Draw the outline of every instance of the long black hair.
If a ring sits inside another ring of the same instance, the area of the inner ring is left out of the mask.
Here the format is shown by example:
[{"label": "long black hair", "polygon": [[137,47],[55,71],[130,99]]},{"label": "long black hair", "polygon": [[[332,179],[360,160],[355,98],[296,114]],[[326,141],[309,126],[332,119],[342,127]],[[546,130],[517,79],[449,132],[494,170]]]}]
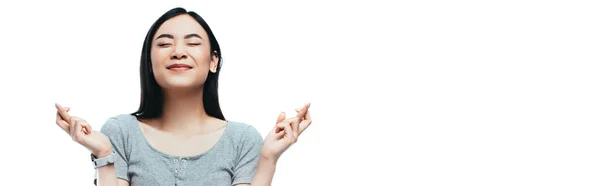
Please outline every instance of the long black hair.
[{"label": "long black hair", "polygon": [[140,67],[141,93],[141,99],[138,111],[131,114],[135,116],[139,119],[156,118],[162,116],[163,108],[164,94],[161,88],[156,81],[152,70],[151,55],[152,40],[158,29],[164,22],[178,15],[187,14],[194,18],[203,28],[207,32],[210,45],[211,55],[218,57],[218,62],[216,72],[209,72],[208,76],[203,87],[203,102],[206,113],[210,116],[224,120],[226,120],[221,110],[218,98],[218,78],[222,62],[220,47],[211,29],[202,17],[192,11],[188,11],[181,7],[177,7],[170,10],[165,13],[152,25],[145,38],[141,54]]}]

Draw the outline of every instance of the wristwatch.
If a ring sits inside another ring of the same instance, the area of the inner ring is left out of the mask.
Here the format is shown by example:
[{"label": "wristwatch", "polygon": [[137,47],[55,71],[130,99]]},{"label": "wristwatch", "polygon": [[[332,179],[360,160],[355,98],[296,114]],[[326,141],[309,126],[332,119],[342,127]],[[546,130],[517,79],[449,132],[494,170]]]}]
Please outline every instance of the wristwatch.
[{"label": "wristwatch", "polygon": [[114,151],[109,155],[107,156],[102,158],[98,158],[91,154],[91,159],[93,163],[95,169],[99,168],[100,167],[105,166],[109,164],[111,164],[115,162],[116,155]]},{"label": "wristwatch", "polygon": [[97,185],[97,176],[98,172],[97,168],[111,164],[115,162],[116,157],[116,153],[114,151],[109,155],[107,156],[102,158],[98,158],[91,154],[91,159],[94,166],[95,171],[94,178],[94,185]]}]

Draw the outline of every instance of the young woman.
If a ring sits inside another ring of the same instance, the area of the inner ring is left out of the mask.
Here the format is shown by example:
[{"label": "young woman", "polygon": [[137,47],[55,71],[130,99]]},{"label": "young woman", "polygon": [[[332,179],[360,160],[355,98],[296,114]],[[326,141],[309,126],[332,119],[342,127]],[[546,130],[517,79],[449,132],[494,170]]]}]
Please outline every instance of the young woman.
[{"label": "young woman", "polygon": [[308,103],[297,110],[298,116],[286,119],[284,113],[279,114],[274,129],[263,139],[254,127],[244,123],[226,120],[219,106],[217,83],[222,60],[220,47],[209,26],[199,15],[181,8],[174,8],[163,15],[152,25],[144,41],[141,58],[141,84],[142,92],[139,110],[133,113],[119,115],[109,118],[99,131],[92,130],[90,125],[83,119],[68,114],[69,109],[57,104],[56,123],[77,142],[91,151],[99,185],[105,186],[148,185],[201,185],[222,186],[239,185],[265,186],[271,184],[278,158],[298,137],[311,123]]}]

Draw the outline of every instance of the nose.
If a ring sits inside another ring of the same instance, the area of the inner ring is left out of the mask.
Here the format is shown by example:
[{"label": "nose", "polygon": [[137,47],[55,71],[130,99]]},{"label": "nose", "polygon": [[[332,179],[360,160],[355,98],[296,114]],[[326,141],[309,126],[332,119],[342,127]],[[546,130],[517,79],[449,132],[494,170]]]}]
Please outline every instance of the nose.
[{"label": "nose", "polygon": [[182,45],[177,45],[171,55],[171,59],[179,60],[183,59],[187,59],[187,56],[185,51],[185,47]]}]

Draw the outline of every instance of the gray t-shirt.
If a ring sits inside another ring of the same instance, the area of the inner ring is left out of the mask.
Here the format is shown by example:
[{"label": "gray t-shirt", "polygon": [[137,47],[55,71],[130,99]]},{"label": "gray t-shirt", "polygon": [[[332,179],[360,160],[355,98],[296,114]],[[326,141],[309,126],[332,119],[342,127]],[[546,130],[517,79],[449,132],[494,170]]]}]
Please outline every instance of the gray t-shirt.
[{"label": "gray t-shirt", "polygon": [[261,134],[253,126],[243,123],[231,121],[227,121],[227,125],[221,137],[213,147],[204,153],[193,156],[183,156],[180,162],[179,156],[175,156],[164,153],[156,149],[149,144],[142,132],[135,116],[127,114],[121,114],[108,119],[100,131],[109,138],[117,155],[115,166],[118,178],[126,180],[133,186],[170,185],[192,185],[229,186],[242,183],[250,183],[254,176],[263,142]]}]

